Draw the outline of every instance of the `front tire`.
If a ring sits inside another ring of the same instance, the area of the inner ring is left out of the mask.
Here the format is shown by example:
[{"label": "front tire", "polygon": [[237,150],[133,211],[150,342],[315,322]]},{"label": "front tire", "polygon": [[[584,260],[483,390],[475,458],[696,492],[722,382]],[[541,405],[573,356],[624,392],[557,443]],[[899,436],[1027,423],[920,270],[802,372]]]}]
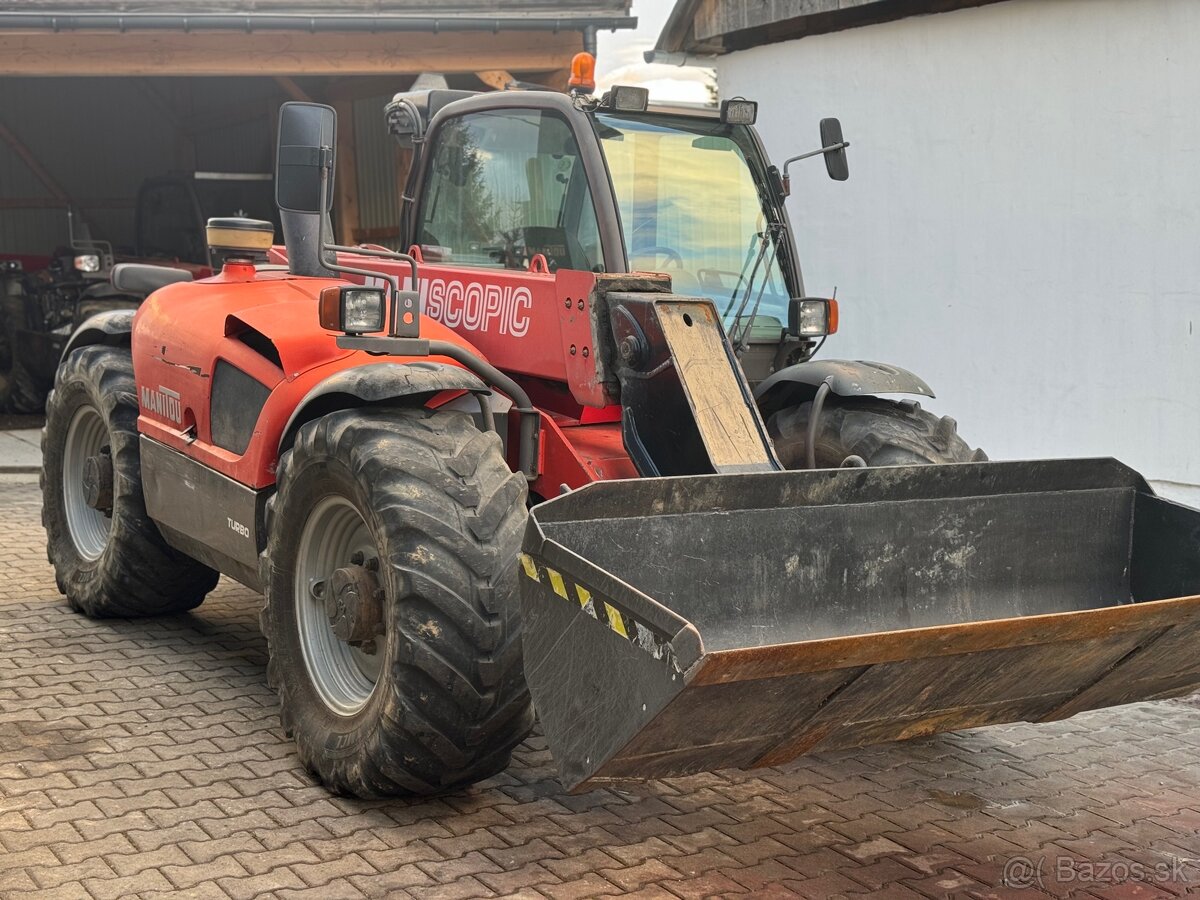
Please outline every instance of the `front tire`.
[{"label": "front tire", "polygon": [[266,598],[262,621],[269,648],[268,678],[279,694],[283,727],[295,739],[301,761],[333,791],[365,797],[432,794],[485,779],[508,766],[512,748],[529,733],[534,718],[521,662],[516,566],[525,520],[526,483],[504,461],[498,435],[478,431],[467,415],[418,409],[342,410],[304,426],[279,465],[278,490],[267,507],[268,546],[262,560]]},{"label": "front tire", "polygon": [[[197,607],[217,582],[218,573],[169,547],[146,512],[142,490],[137,427],[138,408],[130,351],[99,345],[74,350],[61,364],[47,405],[42,440],[43,523],[47,533],[49,562],[54,566],[57,584],[75,610],[91,617],[127,617],[174,614]],[[104,467],[107,499],[96,503],[96,479],[85,485],[85,472],[90,467],[92,476]]]},{"label": "front tire", "polygon": [[[931,465],[988,460],[982,449],[973,449],[958,435],[956,422],[950,417],[939,418],[924,410],[914,401],[892,401],[870,396],[844,398],[829,394],[820,413],[815,446],[815,460],[818,468],[834,468],[860,460],[868,466]],[[777,411],[768,421],[768,431],[781,462],[789,469],[806,468],[808,426],[813,402]]]}]

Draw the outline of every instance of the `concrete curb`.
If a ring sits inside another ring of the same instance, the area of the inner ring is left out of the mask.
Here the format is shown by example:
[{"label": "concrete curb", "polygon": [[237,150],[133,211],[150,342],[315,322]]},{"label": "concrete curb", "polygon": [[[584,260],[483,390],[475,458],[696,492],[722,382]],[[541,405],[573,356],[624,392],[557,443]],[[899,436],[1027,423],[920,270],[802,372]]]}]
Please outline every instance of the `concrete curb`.
[{"label": "concrete curb", "polygon": [[41,437],[40,429],[18,429],[16,430],[0,431],[0,473],[10,473],[25,474],[41,472],[42,460],[40,442]]}]

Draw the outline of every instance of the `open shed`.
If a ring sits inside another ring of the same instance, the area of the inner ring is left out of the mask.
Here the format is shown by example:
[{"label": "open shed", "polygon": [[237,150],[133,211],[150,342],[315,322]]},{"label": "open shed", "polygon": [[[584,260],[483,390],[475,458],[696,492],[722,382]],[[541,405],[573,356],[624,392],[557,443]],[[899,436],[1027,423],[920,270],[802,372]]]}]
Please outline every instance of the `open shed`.
[{"label": "open shed", "polygon": [[139,250],[138,197],[142,190],[143,234],[147,215],[176,216],[198,192],[214,196],[212,214],[268,217],[274,131],[279,104],[292,98],[331,103],[339,113],[338,197],[335,224],[341,240],[388,243],[396,237],[403,159],[386,132],[382,106],[396,91],[408,89],[419,76],[443,78],[450,87],[497,89],[514,80],[564,87],[572,55],[593,42],[596,30],[633,27],[628,0],[547,0],[504,4],[487,0],[238,0],[113,2],[109,0],[27,0],[0,3],[0,256],[26,257],[27,267],[68,241],[68,207],[93,235],[131,254]]}]

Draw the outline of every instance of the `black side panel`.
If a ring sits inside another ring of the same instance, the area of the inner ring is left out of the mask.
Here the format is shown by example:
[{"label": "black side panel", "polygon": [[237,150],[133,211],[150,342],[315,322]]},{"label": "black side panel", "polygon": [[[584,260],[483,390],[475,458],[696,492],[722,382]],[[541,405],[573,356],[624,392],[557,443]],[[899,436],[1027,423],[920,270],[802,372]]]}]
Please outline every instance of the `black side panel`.
[{"label": "black side panel", "polygon": [[248,446],[260,413],[270,394],[270,389],[224,360],[218,359],[214,368],[211,403],[211,428],[213,444],[240,455],[244,453]]},{"label": "black side panel", "polygon": [[255,491],[143,435],[139,440],[146,511],[171,546],[254,589],[261,590],[258,572],[258,560],[265,502],[271,491]]},{"label": "black side panel", "polygon": [[1146,493],[1138,493],[1134,510],[1132,554],[1130,579],[1134,602],[1151,601],[1179,596],[1181,586],[1192,586],[1194,590],[1200,590],[1200,533],[1200,521],[1195,510]]},{"label": "black side panel", "polygon": [[188,271],[172,267],[146,264],[120,263],[113,267],[110,277],[112,286],[119,291],[137,296],[144,297],[165,286],[181,282],[189,282],[193,280],[192,274]]}]

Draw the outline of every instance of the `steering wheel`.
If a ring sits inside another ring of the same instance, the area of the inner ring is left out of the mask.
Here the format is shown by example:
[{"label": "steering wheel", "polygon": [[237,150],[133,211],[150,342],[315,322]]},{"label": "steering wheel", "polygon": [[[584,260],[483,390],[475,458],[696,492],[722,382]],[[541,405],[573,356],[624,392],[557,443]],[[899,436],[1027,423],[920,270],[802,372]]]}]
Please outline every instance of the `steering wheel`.
[{"label": "steering wheel", "polygon": [[636,249],[633,254],[635,256],[653,255],[655,257],[662,256],[666,257],[666,265],[674,264],[679,270],[684,268],[682,256],[679,252],[672,248],[665,246],[657,245],[655,246],[646,247]]}]

